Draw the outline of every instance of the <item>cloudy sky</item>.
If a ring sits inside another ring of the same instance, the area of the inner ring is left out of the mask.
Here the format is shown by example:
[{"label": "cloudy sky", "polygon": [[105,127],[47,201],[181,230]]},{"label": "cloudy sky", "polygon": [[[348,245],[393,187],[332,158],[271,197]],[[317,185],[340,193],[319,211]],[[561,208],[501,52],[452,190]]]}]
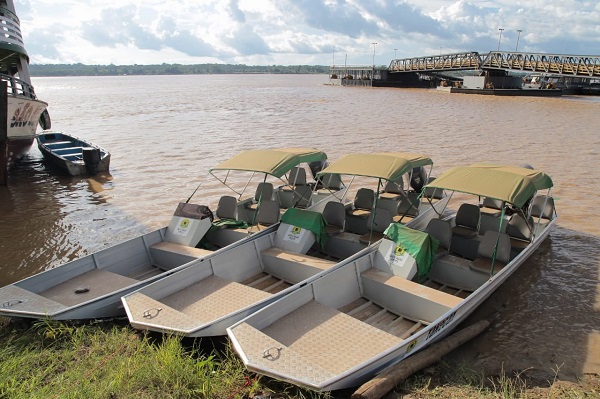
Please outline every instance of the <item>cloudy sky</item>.
[{"label": "cloudy sky", "polygon": [[600,0],[280,0],[14,0],[31,63],[43,64],[64,63],[103,64],[220,63],[237,63],[251,65],[292,65],[296,64],[325,65],[371,65],[374,56],[377,65],[388,65],[391,59],[468,51],[488,52],[494,50],[514,51],[517,45],[520,51],[561,54],[600,55]]}]

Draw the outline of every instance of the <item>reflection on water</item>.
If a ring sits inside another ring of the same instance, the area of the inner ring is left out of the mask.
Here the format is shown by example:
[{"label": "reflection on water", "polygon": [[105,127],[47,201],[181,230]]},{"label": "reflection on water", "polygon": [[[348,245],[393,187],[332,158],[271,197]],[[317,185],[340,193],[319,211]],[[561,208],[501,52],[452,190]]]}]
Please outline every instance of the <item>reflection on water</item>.
[{"label": "reflection on water", "polygon": [[594,360],[598,357],[600,297],[598,293],[600,219],[595,212],[598,182],[600,178],[600,101],[594,97],[528,98],[461,95],[420,89],[348,88],[325,86],[327,76],[225,75],[184,76],[36,78],[37,94],[49,102],[54,128],[82,136],[105,147],[112,153],[110,174],[93,178],[60,176],[53,170],[44,169],[39,151],[34,147],[25,161],[14,170],[9,187],[0,187],[0,284],[5,284],[167,224],[178,202],[185,201],[201,182],[195,202],[215,205],[223,187],[207,173],[208,169],[245,148],[312,146],[325,150],[332,160],[351,152],[400,151],[421,152],[433,157],[437,174],[455,165],[483,162],[518,164],[529,163],[551,175],[556,185],[553,191],[560,216],[557,230],[532,258],[478,310],[479,317],[499,308],[502,316],[498,325],[462,349],[488,370],[532,367],[545,373],[559,364],[561,377],[569,378],[591,368],[600,371]]}]

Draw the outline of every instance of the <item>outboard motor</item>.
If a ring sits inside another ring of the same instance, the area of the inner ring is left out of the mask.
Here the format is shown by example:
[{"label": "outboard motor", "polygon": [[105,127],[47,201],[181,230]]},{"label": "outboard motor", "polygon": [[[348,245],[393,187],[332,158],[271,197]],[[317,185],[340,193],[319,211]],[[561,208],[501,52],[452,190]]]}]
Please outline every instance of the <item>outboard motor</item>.
[{"label": "outboard motor", "polygon": [[99,148],[87,147],[82,148],[83,159],[86,169],[89,174],[94,175],[98,172],[98,166],[100,162],[101,154]]},{"label": "outboard motor", "polygon": [[426,174],[425,169],[422,167],[415,167],[417,168],[413,168],[412,173],[410,184],[410,185],[413,189],[415,192],[420,193],[426,182],[427,177]]}]

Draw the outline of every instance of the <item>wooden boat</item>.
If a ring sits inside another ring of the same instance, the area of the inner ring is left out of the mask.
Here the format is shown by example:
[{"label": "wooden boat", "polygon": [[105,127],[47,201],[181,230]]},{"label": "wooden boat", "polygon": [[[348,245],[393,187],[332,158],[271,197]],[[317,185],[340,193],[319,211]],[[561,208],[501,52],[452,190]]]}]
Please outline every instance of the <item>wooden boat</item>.
[{"label": "wooden boat", "polygon": [[[329,391],[358,386],[373,377],[381,370],[408,357],[448,334],[475,309],[533,253],[549,234],[557,219],[552,197],[548,196],[553,181],[541,171],[507,166],[475,165],[453,168],[428,184],[426,188],[469,194],[474,200],[461,206],[449,219],[436,218],[431,220],[424,232],[394,223],[387,228],[384,239],[342,262],[339,266],[227,329],[235,349],[249,370],[317,391]],[[479,198],[486,198],[485,204],[479,204]]]},{"label": "wooden boat", "polygon": [[46,161],[68,173],[72,176],[76,176],[85,174],[94,175],[102,171],[108,171],[110,164],[110,153],[103,148],[82,138],[63,132],[45,130],[36,136],[38,147]]},{"label": "wooden boat", "polygon": [[[15,317],[66,319],[81,319],[111,317],[125,315],[120,298],[124,295],[206,258],[227,250],[227,246],[233,246],[257,239],[275,229],[279,218],[279,209],[275,208],[276,216],[249,209],[254,203],[254,197],[246,199],[242,190],[237,198],[226,195],[222,197],[214,215],[209,207],[190,202],[196,192],[184,203],[179,204],[169,225],[151,232],[0,288],[0,315]],[[326,162],[326,154],[318,150],[293,148],[289,149],[246,151],[237,155],[214,168],[213,172],[248,172],[254,177],[265,175],[285,179],[292,169],[307,162]],[[272,204],[277,190],[267,198],[258,197],[265,203]],[[255,181],[249,180],[242,185],[249,189]],[[233,189],[238,188],[225,178],[224,183]],[[319,198],[315,198],[314,206],[318,206]]]},{"label": "wooden boat", "polygon": [[[378,240],[372,226],[380,228],[380,215],[392,216],[387,209],[371,207],[372,213],[361,207],[357,201],[348,202],[342,195],[322,200],[323,207],[306,210],[291,207],[285,212],[277,229],[226,251],[206,258],[122,298],[130,322],[135,328],[176,334],[193,337],[226,335],[226,327],[338,267],[339,261],[355,254]],[[328,182],[349,174],[375,178],[378,186],[382,187],[382,179],[397,181],[407,175],[412,175],[414,168],[432,164],[430,158],[409,154],[353,154],[334,162],[316,175],[319,182]],[[411,225],[426,224],[426,219],[437,215],[430,207],[410,221]],[[353,217],[362,218],[363,224],[357,222],[352,227],[350,221]],[[443,198],[436,201],[436,206],[443,207],[448,198]],[[356,232],[348,231],[349,227],[365,230]],[[316,185],[313,195],[322,195]],[[355,216],[357,210],[365,215]],[[356,164],[356,160],[369,161]]]},{"label": "wooden boat", "polygon": [[8,160],[9,167],[23,155],[30,147],[33,142],[39,124],[45,129],[49,129],[51,124],[49,115],[47,111],[47,103],[39,100],[34,91],[28,67],[29,57],[25,48],[20,28],[20,21],[16,13],[13,0],[1,0],[0,5],[0,22],[4,28],[3,34],[0,38],[0,79],[7,84],[7,132],[6,136]]}]

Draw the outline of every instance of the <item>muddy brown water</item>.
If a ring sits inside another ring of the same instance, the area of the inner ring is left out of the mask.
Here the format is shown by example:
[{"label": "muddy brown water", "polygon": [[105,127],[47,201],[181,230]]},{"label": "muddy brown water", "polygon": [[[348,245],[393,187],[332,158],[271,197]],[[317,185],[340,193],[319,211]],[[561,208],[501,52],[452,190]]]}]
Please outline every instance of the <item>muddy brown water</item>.
[{"label": "muddy brown water", "polygon": [[203,75],[195,76],[151,76],[34,78],[38,98],[48,101],[54,128],[90,139],[112,152],[111,173],[89,178],[70,178],[45,167],[35,146],[12,172],[9,187],[0,187],[0,284],[4,285],[167,224],[178,202],[185,201],[200,183],[194,202],[214,204],[223,192],[221,184],[207,173],[210,167],[246,148],[309,146],[324,150],[332,160],[350,152],[399,151],[421,152],[432,157],[437,174],[455,165],[484,162],[532,165],[547,172],[555,182],[553,192],[560,217],[556,230],[534,255],[470,317],[470,321],[499,311],[499,322],[490,330],[452,354],[488,372],[523,370],[543,380],[557,377],[572,380],[586,372],[600,372],[600,219],[597,206],[600,187],[600,97],[524,98],[452,94],[422,89],[348,88],[329,86],[327,76],[303,75]]}]

